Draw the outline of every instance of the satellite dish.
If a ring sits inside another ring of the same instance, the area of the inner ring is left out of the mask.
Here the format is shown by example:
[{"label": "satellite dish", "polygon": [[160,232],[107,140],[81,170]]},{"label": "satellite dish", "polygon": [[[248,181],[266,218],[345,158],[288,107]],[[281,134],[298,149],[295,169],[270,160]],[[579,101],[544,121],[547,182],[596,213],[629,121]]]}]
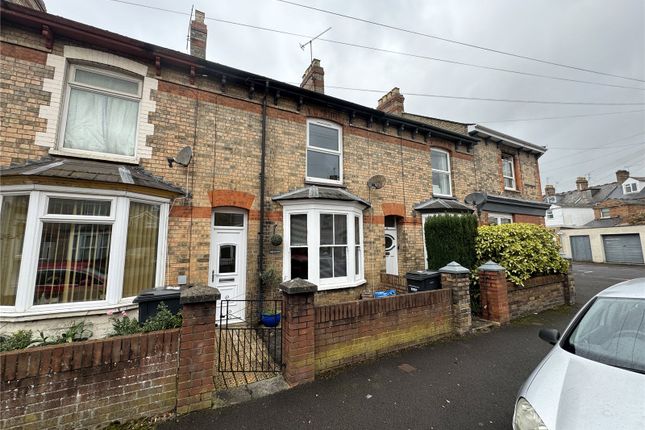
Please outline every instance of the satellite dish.
[{"label": "satellite dish", "polygon": [[479,192],[475,192],[470,194],[465,197],[465,203],[473,205],[477,207],[481,206],[482,204],[486,202],[488,196],[484,193]]},{"label": "satellite dish", "polygon": [[191,147],[187,146],[180,150],[176,157],[172,158],[173,157],[167,157],[169,167],[172,168],[174,163],[176,163],[185,167],[189,164],[192,159],[193,152]]},{"label": "satellite dish", "polygon": [[376,175],[372,177],[368,180],[367,184],[370,189],[379,189],[383,188],[386,183],[386,178],[382,175]]}]

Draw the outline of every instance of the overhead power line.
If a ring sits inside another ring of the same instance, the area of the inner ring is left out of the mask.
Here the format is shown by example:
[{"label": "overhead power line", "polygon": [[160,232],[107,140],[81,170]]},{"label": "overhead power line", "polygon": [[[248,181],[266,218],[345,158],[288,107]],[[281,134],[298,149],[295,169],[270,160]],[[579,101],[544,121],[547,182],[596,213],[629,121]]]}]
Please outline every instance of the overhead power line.
[{"label": "overhead power line", "polygon": [[552,146],[548,146],[547,149],[573,150],[583,150],[610,149],[620,147],[631,146],[636,145],[645,144],[645,142],[633,143],[621,145],[613,145],[615,143],[630,139],[634,137],[639,136],[645,134],[645,131],[640,131],[640,132],[614,140],[600,147],[585,147],[580,149],[576,148],[564,147]]},{"label": "overhead power line", "polygon": [[[537,104],[575,105],[604,106],[645,106],[645,103],[639,102],[624,103],[608,102],[589,102],[567,101],[526,100],[524,99],[504,99],[481,97],[460,96],[440,94],[403,92],[403,96],[412,96],[434,98],[440,98],[466,100],[516,103]],[[385,94],[390,90],[358,88],[339,86],[334,86],[326,85],[327,88],[332,88],[345,90]]]},{"label": "overhead power line", "polygon": [[[516,70],[441,58],[401,51],[393,50],[326,38],[318,38],[317,40],[328,43],[351,47],[390,54],[403,56],[425,60],[476,68],[533,77],[591,85],[645,91],[645,88],[633,86],[604,83],[556,76]],[[304,34],[244,23],[217,18],[209,17],[204,18],[210,21],[275,33],[294,37],[310,39],[312,36]],[[122,0],[109,0],[109,1],[182,15],[187,16],[190,15],[183,12]]]},{"label": "overhead power line", "polygon": [[502,120],[480,121],[473,121],[474,123],[485,124],[491,123],[512,122],[534,121],[543,120],[553,120],[573,118],[593,117],[602,116],[606,116],[622,114],[634,113],[638,113],[645,112],[645,110],[631,110],[629,111],[625,111],[611,112],[592,114],[567,115],[547,117],[535,118],[511,119]]},{"label": "overhead power line", "polygon": [[470,43],[463,42],[451,39],[396,26],[357,17],[307,5],[302,4],[286,0],[276,0],[276,1],[298,7],[311,10],[377,26],[428,38],[439,40],[450,43],[499,54],[565,68],[606,76],[641,82],[645,82],[645,79],[636,78],[614,74],[599,71],[537,58],[529,56],[496,49]]}]

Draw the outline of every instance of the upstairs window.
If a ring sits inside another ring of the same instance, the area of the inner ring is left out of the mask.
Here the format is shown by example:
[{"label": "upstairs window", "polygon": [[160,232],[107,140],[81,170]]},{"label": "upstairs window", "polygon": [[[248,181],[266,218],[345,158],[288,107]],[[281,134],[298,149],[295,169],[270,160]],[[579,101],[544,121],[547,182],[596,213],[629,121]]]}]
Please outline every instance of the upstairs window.
[{"label": "upstairs window", "polygon": [[75,65],[71,65],[69,73],[60,148],[66,152],[79,154],[95,153],[134,158],[135,154],[139,108],[141,97],[141,80],[109,71]]},{"label": "upstairs window", "polygon": [[502,170],[504,181],[504,188],[508,190],[516,190],[516,183],[514,167],[514,158],[511,156],[502,156]]},{"label": "upstairs window", "polygon": [[546,213],[546,218],[549,219],[554,219],[554,215],[552,210],[547,210]]},{"label": "upstairs window", "polygon": [[638,191],[638,188],[636,183],[632,183],[630,184],[626,184],[623,186],[625,195],[626,194],[629,194],[634,193]]},{"label": "upstairs window", "polygon": [[307,123],[307,155],[306,178],[309,181],[336,184],[342,184],[342,135],[341,128],[335,124],[324,121],[316,120],[309,120]]},{"label": "upstairs window", "polygon": [[452,196],[450,166],[449,154],[444,151],[432,148],[431,153],[432,179],[433,195],[444,196]]},{"label": "upstairs window", "polygon": [[610,208],[601,208],[600,211],[600,218],[610,218]]}]

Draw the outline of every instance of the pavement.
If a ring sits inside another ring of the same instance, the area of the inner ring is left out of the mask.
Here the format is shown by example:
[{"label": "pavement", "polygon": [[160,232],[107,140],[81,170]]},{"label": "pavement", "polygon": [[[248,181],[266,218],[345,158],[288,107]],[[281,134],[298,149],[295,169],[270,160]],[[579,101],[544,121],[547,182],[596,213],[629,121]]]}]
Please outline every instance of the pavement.
[{"label": "pavement", "polygon": [[159,429],[359,429],[510,429],[516,393],[525,379],[551,347],[536,336],[540,327],[552,327],[562,331],[580,307],[602,289],[624,280],[645,276],[645,267],[591,264],[574,264],[574,270],[577,292],[577,304],[529,316],[492,331],[443,341],[393,354],[327,375],[313,382],[269,396],[224,408],[196,412],[159,425]]}]

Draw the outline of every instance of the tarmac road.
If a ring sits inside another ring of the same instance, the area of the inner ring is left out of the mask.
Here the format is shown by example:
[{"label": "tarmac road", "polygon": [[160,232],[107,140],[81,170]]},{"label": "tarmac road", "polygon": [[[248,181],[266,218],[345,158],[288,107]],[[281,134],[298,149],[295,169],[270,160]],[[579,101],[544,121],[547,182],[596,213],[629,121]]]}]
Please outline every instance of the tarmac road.
[{"label": "tarmac road", "polygon": [[[368,429],[510,429],[516,392],[525,379],[551,347],[536,336],[540,327],[551,327],[563,330],[577,310],[598,291],[623,280],[645,276],[645,267],[589,264],[575,264],[574,270],[577,292],[577,306],[565,307],[524,318],[504,327],[487,332],[411,349],[346,369],[305,385],[270,396],[226,408],[196,412],[160,425],[161,429]],[[404,366],[407,371],[398,368],[405,363],[415,369]]]}]

